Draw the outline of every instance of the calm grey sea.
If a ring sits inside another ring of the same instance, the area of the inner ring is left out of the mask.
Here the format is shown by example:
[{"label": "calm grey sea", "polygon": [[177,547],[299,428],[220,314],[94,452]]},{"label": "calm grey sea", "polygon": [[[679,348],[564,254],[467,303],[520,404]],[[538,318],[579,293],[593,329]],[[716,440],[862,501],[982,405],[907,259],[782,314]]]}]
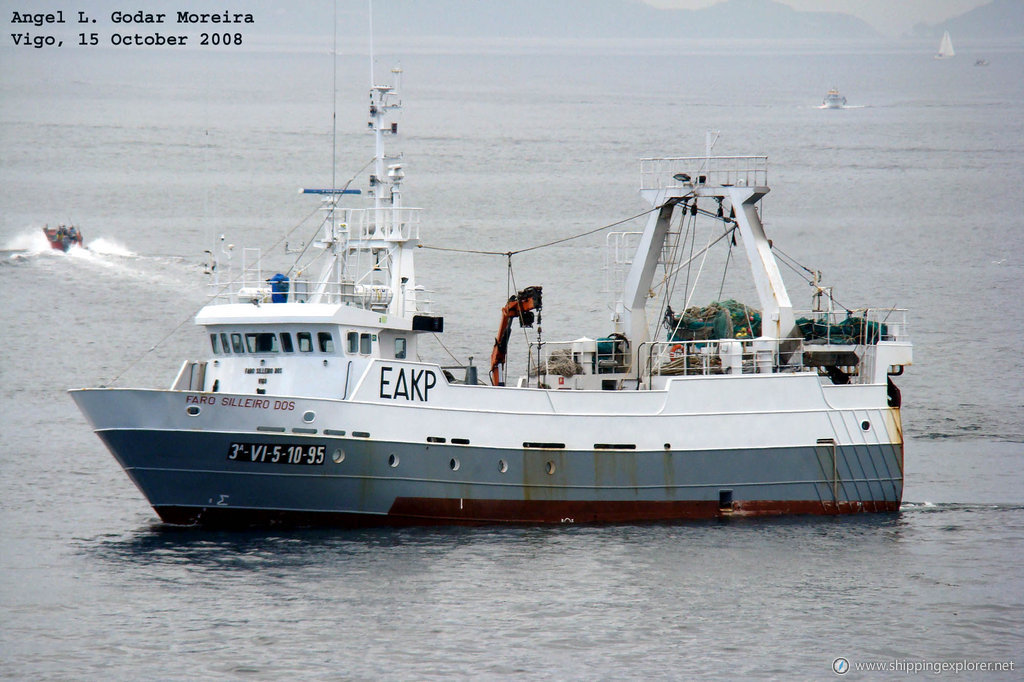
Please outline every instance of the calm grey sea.
[{"label": "calm grey sea", "polygon": [[[292,246],[311,237],[313,204],[295,189],[332,183],[332,68],[328,45],[303,52],[0,49],[0,348],[0,676],[17,679],[431,679],[508,677],[538,679],[828,678],[835,660],[892,666],[874,676],[897,680],[920,664],[1014,662],[1013,673],[967,672],[960,676],[1019,678],[1024,660],[1024,358],[1020,351],[1024,278],[1024,47],[985,52],[964,45],[955,60],[933,61],[933,47],[783,50],[745,45],[561,48],[513,45],[381,51],[380,78],[400,57],[405,79],[399,148],[406,153],[406,203],[425,208],[422,241],[431,246],[508,251],[597,228],[644,210],[636,194],[639,157],[703,154],[706,129],[720,130],[717,154],[768,154],[771,186],[764,217],[775,244],[803,264],[821,269],[842,303],[908,307],[915,341],[915,365],[901,378],[907,446],[905,507],[896,515],[600,527],[214,533],[164,528],[76,411],[65,389],[103,384],[165,386],[203,341],[189,320],[205,299],[204,253],[221,233],[235,245],[270,247],[293,227]],[[515,282],[545,286],[544,337],[554,340],[609,332],[603,270],[604,236],[598,235],[513,258]],[[423,250],[419,272],[446,317],[445,346],[459,358],[487,356],[509,275],[503,258]],[[370,159],[372,139],[365,133],[366,57],[343,50],[338,65],[336,177],[342,183]],[[44,248],[39,227],[59,222],[80,224],[92,249],[67,256]],[[737,267],[710,277],[696,298],[754,298]],[[852,108],[834,112],[816,108],[832,85],[842,89]],[[809,307],[811,289],[787,270],[792,299]],[[267,255],[271,268],[288,263],[280,246]],[[448,362],[446,350],[432,344],[424,357]]]}]

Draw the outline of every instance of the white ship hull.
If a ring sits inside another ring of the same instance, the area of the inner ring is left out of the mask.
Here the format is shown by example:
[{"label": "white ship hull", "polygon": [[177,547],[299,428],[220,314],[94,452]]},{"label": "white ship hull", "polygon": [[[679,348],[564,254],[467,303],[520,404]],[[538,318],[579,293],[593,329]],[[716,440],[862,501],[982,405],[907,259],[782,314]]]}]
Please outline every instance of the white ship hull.
[{"label": "white ship hull", "polygon": [[[735,514],[834,513],[898,510],[903,491],[903,460],[899,409],[888,407],[885,385],[824,386],[814,374],[673,379],[663,391],[560,391],[439,384],[431,387],[426,400],[383,397],[379,381],[364,381],[351,400],[219,394],[161,390],[87,389],[71,393],[102,439],[163,520],[174,523],[243,524],[276,521],[317,524],[548,523],[666,520]],[[408,370],[431,367],[409,364]]]}]

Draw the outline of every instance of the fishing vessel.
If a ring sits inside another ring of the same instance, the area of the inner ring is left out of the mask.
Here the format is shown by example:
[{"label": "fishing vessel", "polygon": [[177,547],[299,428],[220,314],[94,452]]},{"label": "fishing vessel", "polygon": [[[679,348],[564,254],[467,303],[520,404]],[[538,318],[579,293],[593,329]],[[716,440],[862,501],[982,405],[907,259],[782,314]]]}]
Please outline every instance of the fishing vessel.
[{"label": "fishing vessel", "polygon": [[[913,359],[904,310],[888,308],[837,309],[828,287],[818,285],[815,310],[795,312],[760,217],[761,201],[769,191],[767,157],[701,156],[642,160],[640,194],[649,207],[642,229],[608,234],[614,312],[602,334],[551,342],[538,337],[523,349],[525,373],[508,377],[509,331],[516,322],[528,329],[543,306],[543,284],[504,294],[489,370],[478,374],[471,361],[451,368],[419,358],[423,336],[444,334],[444,325],[415,269],[414,254],[421,242],[419,209],[404,206],[404,166],[383,152],[384,139],[397,133],[398,86],[372,86],[369,116],[377,151],[361,207],[347,207],[361,189],[306,189],[324,203],[317,243],[319,270],[307,263],[268,279],[255,267],[222,286],[194,318],[206,333],[205,357],[186,360],[168,388],[87,388],[70,392],[92,427],[165,523],[210,525],[370,525],[637,522],[738,515],[833,514],[898,511],[903,491],[903,444],[899,391],[893,381]],[[700,325],[691,311],[654,310],[652,291],[667,292],[683,268],[702,256],[679,248],[691,223],[706,220],[715,235],[706,245],[742,243],[759,303],[742,309],[744,324]]]},{"label": "fishing vessel", "polygon": [[62,251],[66,253],[72,246],[84,246],[84,240],[81,231],[73,225],[70,226],[60,225],[55,228],[44,227],[43,231],[46,236],[51,248]]},{"label": "fishing vessel", "polygon": [[954,57],[955,53],[949,32],[945,31],[940,41],[940,45],[937,53],[934,55],[935,59],[944,59]]},{"label": "fishing vessel", "polygon": [[843,108],[846,104],[847,100],[840,92],[837,88],[831,88],[823,99],[822,108],[837,109]]}]

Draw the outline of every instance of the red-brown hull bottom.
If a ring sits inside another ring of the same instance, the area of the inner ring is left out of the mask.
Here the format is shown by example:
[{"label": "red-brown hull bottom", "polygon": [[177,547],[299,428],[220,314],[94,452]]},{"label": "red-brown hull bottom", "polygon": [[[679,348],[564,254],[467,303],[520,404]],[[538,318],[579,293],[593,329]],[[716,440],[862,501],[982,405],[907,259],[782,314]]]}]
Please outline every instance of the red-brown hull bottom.
[{"label": "red-brown hull bottom", "polygon": [[735,516],[830,515],[865,513],[898,512],[900,501],[745,501],[723,508],[715,501],[625,502],[479,500],[398,498],[387,515],[355,513],[248,509],[224,507],[156,507],[162,521],[170,524],[239,527],[284,525],[345,527],[451,525],[644,523],[691,519],[706,519]]}]

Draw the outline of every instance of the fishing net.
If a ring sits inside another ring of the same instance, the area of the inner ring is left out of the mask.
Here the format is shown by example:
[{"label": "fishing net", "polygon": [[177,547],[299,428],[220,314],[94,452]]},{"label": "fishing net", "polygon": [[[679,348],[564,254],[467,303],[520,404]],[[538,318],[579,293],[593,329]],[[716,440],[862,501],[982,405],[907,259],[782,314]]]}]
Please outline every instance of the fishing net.
[{"label": "fishing net", "polygon": [[[668,341],[685,341],[738,338],[752,338],[762,335],[762,317],[760,311],[731,299],[713,302],[703,307],[689,307],[680,315],[675,314],[669,306],[666,310],[664,324],[668,332]],[[850,312],[844,320],[834,324],[830,323],[827,314],[815,319],[801,317],[795,321],[805,341],[814,341],[835,344],[875,344],[888,333],[887,325]]]},{"label": "fishing net", "polygon": [[539,374],[551,374],[566,377],[571,377],[583,373],[583,367],[573,359],[573,355],[571,349],[559,349],[551,352],[547,359],[538,366],[531,367],[530,376],[536,376]]},{"label": "fishing net", "polygon": [[728,300],[711,302],[708,306],[687,308],[682,315],[677,315],[667,306],[664,323],[668,331],[670,341],[680,341],[734,338],[751,338],[761,335],[761,315],[759,311],[729,298]]},{"label": "fishing net", "polygon": [[847,318],[837,324],[830,324],[826,318],[812,319],[802,317],[797,319],[796,323],[803,335],[805,341],[816,341],[834,344],[877,344],[880,338],[888,334],[887,325],[848,313]]}]

